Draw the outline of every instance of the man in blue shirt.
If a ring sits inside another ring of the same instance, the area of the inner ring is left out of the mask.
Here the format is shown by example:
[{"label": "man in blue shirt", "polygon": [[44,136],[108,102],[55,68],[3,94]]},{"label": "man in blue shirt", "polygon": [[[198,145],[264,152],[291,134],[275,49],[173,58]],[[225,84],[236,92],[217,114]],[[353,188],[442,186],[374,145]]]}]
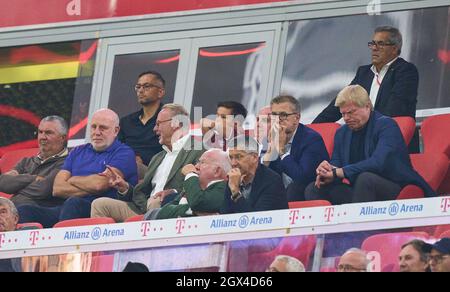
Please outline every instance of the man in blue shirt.
[{"label": "man in blue shirt", "polygon": [[113,170],[134,186],[137,182],[137,168],[133,150],[116,139],[119,132],[119,119],[116,113],[108,109],[101,109],[94,114],[91,123],[91,143],[80,146],[72,150],[66,159],[61,171],[57,174],[53,188],[53,196],[66,199],[62,206],[53,208],[45,208],[26,205],[19,208],[20,223],[33,222],[40,222],[45,228],[49,228],[60,221],[79,218],[90,218],[91,202],[98,197],[106,197],[117,198],[117,191],[109,186],[109,179],[107,173]]}]

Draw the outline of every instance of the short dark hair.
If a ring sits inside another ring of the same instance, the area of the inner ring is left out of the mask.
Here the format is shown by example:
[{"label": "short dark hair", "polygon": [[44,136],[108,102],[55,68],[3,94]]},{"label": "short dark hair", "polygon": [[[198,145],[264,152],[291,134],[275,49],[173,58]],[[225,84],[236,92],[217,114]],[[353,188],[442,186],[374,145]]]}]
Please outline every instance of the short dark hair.
[{"label": "short dark hair", "polygon": [[402,251],[405,247],[410,246],[411,246],[419,253],[421,261],[423,262],[427,262],[428,254],[426,251],[426,242],[423,241],[418,239],[414,239],[402,245],[401,247]]},{"label": "short dark hair", "polygon": [[247,110],[241,103],[233,101],[225,101],[223,102],[219,102],[217,106],[217,108],[222,107],[233,110],[232,111],[232,115],[236,116],[238,115],[242,115],[245,119],[247,116]]},{"label": "short dark hair", "polygon": [[165,87],[166,82],[160,73],[159,73],[155,71],[150,71],[143,72],[139,74],[138,79],[142,77],[143,76],[147,75],[151,75],[155,76],[158,81],[162,83],[163,87]]},{"label": "short dark hair", "polygon": [[288,95],[281,95],[272,99],[271,104],[272,105],[274,104],[289,103],[294,107],[295,111],[299,113],[301,112],[301,108],[300,104],[298,100],[292,96]]}]

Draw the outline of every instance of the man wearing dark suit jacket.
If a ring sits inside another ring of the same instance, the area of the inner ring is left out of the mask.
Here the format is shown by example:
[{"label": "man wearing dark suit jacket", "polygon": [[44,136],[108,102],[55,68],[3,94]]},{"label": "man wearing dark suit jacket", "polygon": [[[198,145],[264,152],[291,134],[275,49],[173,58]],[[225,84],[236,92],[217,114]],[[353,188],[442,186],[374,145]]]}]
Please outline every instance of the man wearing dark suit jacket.
[{"label": "man wearing dark suit jacket", "polygon": [[[318,168],[316,182],[308,186],[305,192],[305,196],[307,200],[325,199],[337,204],[389,200],[394,200],[404,186],[411,184],[421,187],[424,191],[426,197],[436,196],[434,192],[421,176],[413,168],[401,132],[395,121],[374,111],[368,94],[364,88],[359,85],[352,85],[343,89],[337,96],[336,105],[340,110],[346,124],[339,129],[336,134],[334,151],[330,163],[324,160]],[[341,179],[348,179],[351,185],[343,184]]]},{"label": "man wearing dark suit jacket", "polygon": [[131,202],[127,202],[106,198],[97,199],[93,203],[92,208],[91,217],[110,217],[116,220],[116,222],[122,222],[131,217],[136,215],[145,214],[150,205],[152,208],[159,207],[165,197],[176,192],[181,192],[184,179],[184,175],[180,172],[185,165],[196,163],[204,151],[201,144],[201,141],[197,141],[189,135],[189,129],[190,123],[187,112],[181,105],[173,104],[165,104],[158,116],[156,122],[155,131],[159,138],[159,143],[163,146],[164,150],[154,156],[150,162],[143,181],[134,188],[127,183],[113,172],[107,173],[110,179],[110,185],[118,190],[118,193],[125,197],[131,197]]},{"label": "man wearing dark suit jacket", "polygon": [[[365,88],[369,95],[375,110],[384,115],[392,117],[403,116],[409,116],[415,119],[416,113],[416,109],[419,78],[418,71],[415,65],[406,61],[399,57],[402,47],[402,36],[398,29],[391,27],[380,27],[375,30],[372,42],[367,43],[371,51],[372,60],[372,64],[359,67],[355,77],[350,85],[358,84]],[[313,123],[335,122],[343,116],[335,105],[336,98],[318,116]],[[418,133],[411,142],[411,151],[418,152]]]},{"label": "man wearing dark suit jacket", "polygon": [[282,209],[287,209],[288,207],[286,194],[281,177],[274,171],[259,163],[259,158],[258,143],[251,137],[241,135],[232,140],[231,145],[228,149],[232,167],[231,171],[228,174],[229,181],[225,193],[224,203],[221,209],[222,214],[262,211]]},{"label": "man wearing dark suit jacket", "polygon": [[325,160],[330,160],[322,138],[319,133],[307,127],[300,123],[300,105],[297,99],[291,96],[278,96],[271,101],[271,106],[272,128],[269,134],[269,143],[268,150],[263,158],[264,164],[281,175],[286,188],[288,201],[304,201],[304,191],[307,185],[315,180],[315,171],[320,163]]}]

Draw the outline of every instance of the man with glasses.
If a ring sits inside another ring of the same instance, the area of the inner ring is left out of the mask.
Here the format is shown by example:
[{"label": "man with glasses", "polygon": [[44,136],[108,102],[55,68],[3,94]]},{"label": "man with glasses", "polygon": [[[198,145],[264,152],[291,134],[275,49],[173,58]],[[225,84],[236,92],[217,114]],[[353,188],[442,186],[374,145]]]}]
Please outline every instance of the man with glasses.
[{"label": "man with glasses", "polygon": [[56,176],[63,165],[64,161],[68,154],[66,147],[68,128],[67,124],[64,119],[58,116],[49,116],[41,120],[38,129],[38,136],[39,152],[37,156],[23,159],[9,172],[0,175],[0,191],[6,193],[13,194],[12,201],[16,206],[27,205],[32,205],[46,207],[52,207],[60,205],[65,201],[52,196],[53,184]]},{"label": "man with glasses", "polygon": [[[372,41],[368,42],[368,46],[371,52],[372,64],[359,67],[351,85],[359,84],[369,93],[370,98],[375,110],[386,116],[394,117],[401,116],[409,116],[415,119],[419,78],[418,71],[415,65],[406,61],[399,57],[401,53],[403,41],[402,36],[398,29],[390,26],[384,26],[376,28]],[[318,116],[314,121],[314,123],[334,122],[340,119],[342,116],[335,104],[335,98]],[[411,151],[418,151],[418,135],[411,143]]]},{"label": "man with glasses", "polygon": [[367,272],[368,270],[369,261],[367,258],[367,254],[363,251],[359,249],[355,248],[351,248],[344,253],[341,257],[337,266],[337,272]]},{"label": "man with glasses", "polygon": [[307,185],[315,180],[316,175],[315,170],[323,160],[329,160],[329,156],[322,138],[320,134],[300,123],[300,105],[297,99],[291,96],[278,96],[271,101],[271,128],[268,139],[269,143],[267,151],[263,158],[263,163],[281,175],[286,188],[288,201],[305,201],[304,192]]},{"label": "man with glasses", "polygon": [[[402,189],[407,185],[416,185],[422,189],[426,197],[431,197],[436,195],[434,191],[422,177],[413,169],[407,149],[399,128],[394,120],[373,110],[373,106],[365,89],[359,85],[350,85],[343,89],[338,95],[336,103],[344,119],[345,123],[336,133],[334,141],[334,151],[330,162],[324,160],[316,170],[316,181],[308,186],[305,192],[306,200],[327,200],[334,204],[344,204],[376,201],[395,200]],[[344,179],[348,180],[349,184],[343,182]]]},{"label": "man with glasses", "polygon": [[184,166],[181,172],[185,177],[183,184],[183,191],[174,200],[160,208],[155,208],[148,211],[145,217],[145,220],[164,219],[215,214],[219,213],[221,207],[223,203],[226,184],[227,175],[231,168],[231,164],[227,153],[219,149],[211,149],[203,154],[196,165],[190,164]]},{"label": "man with glasses", "polygon": [[228,185],[225,192],[224,204],[221,209],[221,213],[225,214],[234,213],[251,212],[284,209],[288,208],[286,193],[280,176],[274,171],[259,163],[259,145],[254,138],[247,136],[241,135],[232,140],[228,150],[232,168],[228,174]]},{"label": "man with glasses", "polygon": [[140,173],[145,173],[146,167],[154,155],[158,153],[162,150],[161,146],[158,142],[158,138],[155,134],[153,130],[155,126],[157,116],[161,110],[162,106],[161,101],[165,94],[165,81],[159,73],[154,71],[148,71],[140,74],[136,83],[133,87],[136,93],[139,103],[143,108],[139,111],[124,117],[120,120],[120,127],[119,140],[129,146],[135,151],[136,159]]},{"label": "man with glasses", "polygon": [[432,272],[450,272],[450,238],[443,238],[434,244],[428,244],[425,249],[430,253],[429,258],[429,262]]},{"label": "man with glasses", "polygon": [[124,198],[131,197],[131,202],[125,202],[121,200],[116,200],[108,198],[101,198],[93,202],[92,207],[91,217],[111,217],[117,222],[122,222],[129,218],[137,215],[144,214],[150,209],[161,207],[166,202],[172,200],[165,197],[172,198],[182,191],[184,176],[181,171],[185,165],[196,163],[204,151],[200,141],[196,141],[189,133],[190,127],[189,115],[182,105],[175,104],[166,104],[162,108],[157,117],[154,130],[164,150],[153,157],[149,164],[148,169],[142,182],[135,187],[113,171],[108,174],[109,178],[109,185],[117,190],[120,196]]}]

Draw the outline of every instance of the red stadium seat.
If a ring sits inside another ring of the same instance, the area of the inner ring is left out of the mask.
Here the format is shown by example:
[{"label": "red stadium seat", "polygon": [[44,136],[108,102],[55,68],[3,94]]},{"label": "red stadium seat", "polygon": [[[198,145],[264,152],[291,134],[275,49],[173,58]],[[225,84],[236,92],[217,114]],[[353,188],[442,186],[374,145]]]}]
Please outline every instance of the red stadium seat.
[{"label": "red stadium seat", "polygon": [[340,124],[336,123],[320,123],[318,124],[311,124],[305,125],[308,127],[318,132],[322,137],[329,155],[331,157],[333,152],[334,144],[334,138],[336,131],[340,128]]},{"label": "red stadium seat", "polygon": [[26,157],[31,157],[37,155],[39,152],[39,148],[32,148],[28,149],[23,149],[11,151],[4,154],[0,159],[0,173],[5,173],[9,171],[22,159]]},{"label": "red stadium seat", "polygon": [[309,201],[298,201],[288,202],[289,208],[289,209],[306,208],[314,207],[327,206],[331,206],[331,204],[329,201],[325,200],[313,200]]},{"label": "red stadium seat", "polygon": [[[389,233],[379,234],[371,236],[364,240],[362,244],[361,249],[367,252],[378,252],[380,257],[380,271],[385,272],[395,272],[399,271],[398,258],[402,245],[414,239],[418,239],[427,240],[429,237],[427,233],[423,232],[406,232],[402,233]],[[373,272],[374,266],[376,267],[378,263],[371,262]]]},{"label": "red stadium seat", "polygon": [[407,116],[404,116],[400,117],[395,117],[393,118],[397,123],[400,129],[406,145],[409,145],[414,135],[416,124],[415,120],[411,117]]},{"label": "red stadium seat", "polygon": [[304,265],[306,269],[308,267],[310,258],[314,251],[316,243],[316,236],[312,235],[306,236],[296,236],[286,237],[282,239],[276,248],[269,252],[255,253],[249,255],[248,272],[263,272],[269,266],[276,256],[281,255],[286,255],[294,257],[300,260]]},{"label": "red stadium seat", "polygon": [[448,230],[440,234],[439,238],[450,238],[450,230]]},{"label": "red stadium seat", "polygon": [[98,218],[84,218],[76,219],[61,221],[55,224],[53,228],[62,228],[69,227],[82,226],[97,225],[108,224],[112,224],[116,223],[113,218],[105,217],[100,217]]},{"label": "red stadium seat", "polygon": [[0,192],[0,197],[6,198],[9,199],[13,196],[12,195]]},{"label": "red stadium seat", "polygon": [[144,221],[144,215],[137,215],[132,217],[131,217],[125,220],[125,222],[137,222]]},{"label": "red stadium seat", "polygon": [[43,229],[43,228],[42,224],[38,223],[23,223],[21,224],[17,224],[16,229],[18,230],[24,228],[30,228],[39,229]]},{"label": "red stadium seat", "polygon": [[[428,153],[424,154],[410,154],[412,164],[414,168],[425,180],[429,184],[433,190],[437,191],[439,187],[444,179],[448,165],[447,159],[445,155],[441,153]],[[423,198],[424,196],[422,189],[414,185],[405,186],[397,197],[397,199],[404,199]]]},{"label": "red stadium seat", "polygon": [[438,225],[434,233],[434,237],[437,238],[450,237],[448,236],[443,236],[443,234],[450,234],[450,224],[446,224],[448,225]]}]

